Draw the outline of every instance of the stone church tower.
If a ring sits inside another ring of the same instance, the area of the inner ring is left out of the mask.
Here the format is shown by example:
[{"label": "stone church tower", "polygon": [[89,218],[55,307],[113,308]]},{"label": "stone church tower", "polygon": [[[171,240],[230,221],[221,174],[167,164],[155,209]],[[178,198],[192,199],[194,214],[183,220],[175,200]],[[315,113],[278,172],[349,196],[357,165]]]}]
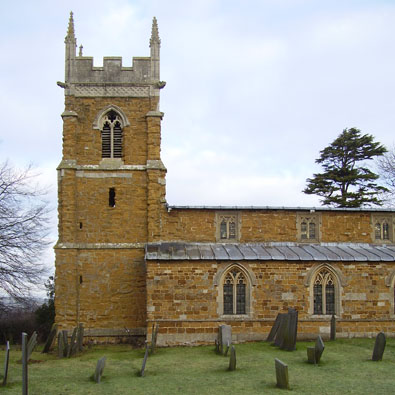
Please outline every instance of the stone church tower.
[{"label": "stone church tower", "polygon": [[165,169],[160,158],[161,120],[164,114],[159,111],[160,90],[166,84],[160,81],[160,41],[156,18],[153,19],[149,57],[134,57],[132,67],[123,67],[121,57],[104,57],[103,67],[94,67],[92,57],[82,56],[82,45],[77,56],[73,16],[71,12],[65,43],[65,81],[58,83],[65,91],[65,109],[63,113],[63,145],[62,160],[58,168],[58,194],[59,240],[55,247],[56,257],[56,294],[62,296],[56,299],[56,322],[63,328],[69,329],[80,323],[84,323],[89,335],[103,337],[125,334],[125,327],[134,335],[144,335],[146,328],[146,291],[144,249],[146,242],[158,240],[160,230],[161,216],[165,211]]}]

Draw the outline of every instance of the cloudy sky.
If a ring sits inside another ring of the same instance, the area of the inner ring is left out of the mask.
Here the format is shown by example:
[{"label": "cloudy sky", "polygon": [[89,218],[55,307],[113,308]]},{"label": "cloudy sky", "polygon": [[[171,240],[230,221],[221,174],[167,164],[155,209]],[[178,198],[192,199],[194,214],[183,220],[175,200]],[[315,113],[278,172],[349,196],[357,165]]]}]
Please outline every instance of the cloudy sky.
[{"label": "cloudy sky", "polygon": [[[74,1],[15,0],[0,2],[1,22],[0,102],[2,110],[2,124],[0,136],[0,156],[19,168],[32,162],[41,173],[41,181],[51,187],[50,201],[56,207],[56,167],[61,161],[63,93],[55,81],[64,81],[64,42],[69,14],[73,10],[78,45],[83,44],[85,56],[94,56],[96,66],[101,66],[103,56],[122,56],[124,66],[131,66],[133,56],[148,56],[152,17],[157,16],[161,41],[161,79],[168,83],[161,93],[161,109],[165,114],[162,124],[162,159],[167,168],[167,200],[170,205],[222,205],[319,206],[319,199],[302,193],[307,178],[320,169],[314,162],[323,148],[330,143],[347,127],[357,127],[390,148],[395,142],[395,2],[380,0],[193,0],[116,0]],[[52,222],[56,229],[56,209]]]}]

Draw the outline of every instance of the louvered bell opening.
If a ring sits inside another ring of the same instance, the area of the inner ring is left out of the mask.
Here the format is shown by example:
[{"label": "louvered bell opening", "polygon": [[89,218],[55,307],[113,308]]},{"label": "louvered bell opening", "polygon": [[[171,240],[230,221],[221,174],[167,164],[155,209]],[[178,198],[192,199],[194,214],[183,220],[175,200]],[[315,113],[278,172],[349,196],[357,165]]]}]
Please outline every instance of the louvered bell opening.
[{"label": "louvered bell opening", "polygon": [[114,127],[114,158],[122,158],[122,130],[118,121]]},{"label": "louvered bell opening", "polygon": [[109,125],[105,124],[101,133],[102,135],[102,158],[110,158],[111,156],[111,130]]}]

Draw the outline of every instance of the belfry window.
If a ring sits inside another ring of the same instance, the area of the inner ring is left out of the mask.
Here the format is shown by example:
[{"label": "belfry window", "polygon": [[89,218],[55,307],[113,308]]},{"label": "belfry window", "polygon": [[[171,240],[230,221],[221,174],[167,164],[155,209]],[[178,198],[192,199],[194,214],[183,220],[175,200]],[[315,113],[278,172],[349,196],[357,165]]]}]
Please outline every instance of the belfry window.
[{"label": "belfry window", "polygon": [[101,132],[102,140],[102,158],[122,158],[122,131],[121,118],[115,111],[111,110],[105,116],[103,120],[103,124]]},{"label": "belfry window", "polygon": [[247,283],[246,278],[243,272],[237,268],[232,268],[225,276],[223,287],[223,314],[227,315],[246,314],[246,301]]},{"label": "belfry window", "polygon": [[317,273],[314,282],[313,290],[314,294],[314,314],[321,315],[331,315],[336,313],[335,310],[336,303],[335,280],[333,274],[327,270],[323,269]]}]

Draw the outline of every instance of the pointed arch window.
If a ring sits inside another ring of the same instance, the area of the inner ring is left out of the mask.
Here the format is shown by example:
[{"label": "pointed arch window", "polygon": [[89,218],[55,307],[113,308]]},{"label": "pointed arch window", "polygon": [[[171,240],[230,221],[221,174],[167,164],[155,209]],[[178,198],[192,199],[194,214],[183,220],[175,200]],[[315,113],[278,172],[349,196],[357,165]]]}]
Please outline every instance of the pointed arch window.
[{"label": "pointed arch window", "polygon": [[103,118],[102,129],[101,127],[102,147],[102,158],[122,158],[122,142],[123,138],[122,131],[122,121],[120,115],[115,112],[114,110],[110,110]]},{"label": "pointed arch window", "polygon": [[233,315],[246,314],[247,310],[246,302],[247,298],[247,280],[245,275],[239,268],[233,268],[225,274],[223,285],[223,315]]},{"label": "pointed arch window", "polygon": [[336,285],[334,276],[331,272],[326,269],[321,269],[316,275],[314,281],[313,291],[314,297],[314,314],[319,315],[329,315],[336,314],[336,291],[335,289]]}]

